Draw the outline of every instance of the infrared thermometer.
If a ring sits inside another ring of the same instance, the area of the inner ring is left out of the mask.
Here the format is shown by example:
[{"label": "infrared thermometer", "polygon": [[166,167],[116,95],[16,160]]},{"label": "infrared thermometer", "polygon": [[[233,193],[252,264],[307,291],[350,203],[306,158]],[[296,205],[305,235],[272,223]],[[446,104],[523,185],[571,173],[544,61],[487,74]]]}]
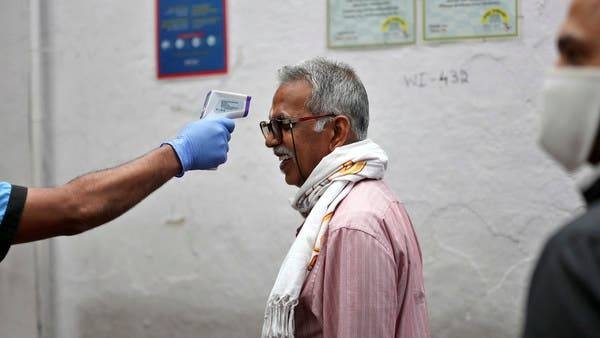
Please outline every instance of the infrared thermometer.
[{"label": "infrared thermometer", "polygon": [[251,96],[243,94],[229,92],[217,90],[210,90],[206,97],[202,113],[200,117],[201,119],[208,116],[220,116],[234,119],[246,117],[248,115],[251,98]]}]

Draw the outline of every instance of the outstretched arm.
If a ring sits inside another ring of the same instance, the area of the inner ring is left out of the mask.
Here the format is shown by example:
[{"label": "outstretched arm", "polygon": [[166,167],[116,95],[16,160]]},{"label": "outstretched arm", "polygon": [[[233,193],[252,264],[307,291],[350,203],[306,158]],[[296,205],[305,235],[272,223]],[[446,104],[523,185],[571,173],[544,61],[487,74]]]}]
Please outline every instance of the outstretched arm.
[{"label": "outstretched arm", "polygon": [[29,242],[56,236],[78,234],[112,220],[124,213],[166,182],[180,172],[180,166],[175,153],[170,146],[163,146],[151,152],[140,158],[115,168],[100,171],[81,176],[62,186],[55,188],[29,188],[24,209],[15,239],[15,243]]},{"label": "outstretched arm", "polygon": [[116,218],[134,206],[173,177],[182,175],[189,170],[215,168],[226,161],[230,134],[234,128],[234,121],[223,118],[194,121],[186,126],[175,139],[167,142],[160,147],[137,159],[114,168],[83,175],[62,186],[54,188],[28,188],[27,196],[19,224],[13,243],[24,243],[56,236],[77,234],[103,224]]}]

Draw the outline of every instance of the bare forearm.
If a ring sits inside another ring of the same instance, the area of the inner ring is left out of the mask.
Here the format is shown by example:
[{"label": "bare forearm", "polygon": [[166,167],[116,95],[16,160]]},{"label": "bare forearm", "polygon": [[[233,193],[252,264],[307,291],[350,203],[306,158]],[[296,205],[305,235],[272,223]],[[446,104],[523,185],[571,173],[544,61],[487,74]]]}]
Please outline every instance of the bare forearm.
[{"label": "bare forearm", "polygon": [[82,176],[65,185],[66,192],[77,198],[79,221],[86,228],[94,227],[109,221],[119,216],[138,203],[178,173],[179,167],[175,154],[170,146],[164,146],[138,159],[115,168],[101,171]]},{"label": "bare forearm", "polygon": [[83,175],[60,187],[47,189],[29,189],[28,195],[15,242],[19,243],[32,241],[56,236],[77,234],[105,223],[119,216],[134,206],[174,176],[180,171],[180,165],[174,152],[170,146],[163,146],[135,160],[117,167]]}]

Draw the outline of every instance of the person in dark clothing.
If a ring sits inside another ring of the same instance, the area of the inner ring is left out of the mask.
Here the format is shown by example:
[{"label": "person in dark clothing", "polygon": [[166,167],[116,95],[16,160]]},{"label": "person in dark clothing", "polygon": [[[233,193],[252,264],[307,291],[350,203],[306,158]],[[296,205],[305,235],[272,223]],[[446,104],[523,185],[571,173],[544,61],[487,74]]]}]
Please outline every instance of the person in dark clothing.
[{"label": "person in dark clothing", "polygon": [[[553,235],[546,243],[533,275],[528,296],[523,338],[578,337],[600,337],[600,202],[600,179],[583,193],[588,205],[588,211]],[[568,170],[574,170],[587,162],[593,165],[600,163],[600,133],[598,129],[600,122],[600,0],[573,0],[566,19],[558,35],[557,44],[560,57],[556,69],[549,74],[544,90],[545,105],[542,117],[542,129],[540,140],[542,147]]]}]

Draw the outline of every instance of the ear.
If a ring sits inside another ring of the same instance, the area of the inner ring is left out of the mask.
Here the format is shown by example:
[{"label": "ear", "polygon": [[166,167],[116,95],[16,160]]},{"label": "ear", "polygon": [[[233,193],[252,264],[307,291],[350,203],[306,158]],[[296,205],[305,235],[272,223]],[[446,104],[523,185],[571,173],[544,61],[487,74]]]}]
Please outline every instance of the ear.
[{"label": "ear", "polygon": [[329,150],[332,151],[336,148],[342,146],[346,144],[353,139],[353,134],[352,132],[350,119],[347,116],[339,115],[333,118],[329,123],[331,123],[333,128],[332,131],[332,135],[329,147]]}]

